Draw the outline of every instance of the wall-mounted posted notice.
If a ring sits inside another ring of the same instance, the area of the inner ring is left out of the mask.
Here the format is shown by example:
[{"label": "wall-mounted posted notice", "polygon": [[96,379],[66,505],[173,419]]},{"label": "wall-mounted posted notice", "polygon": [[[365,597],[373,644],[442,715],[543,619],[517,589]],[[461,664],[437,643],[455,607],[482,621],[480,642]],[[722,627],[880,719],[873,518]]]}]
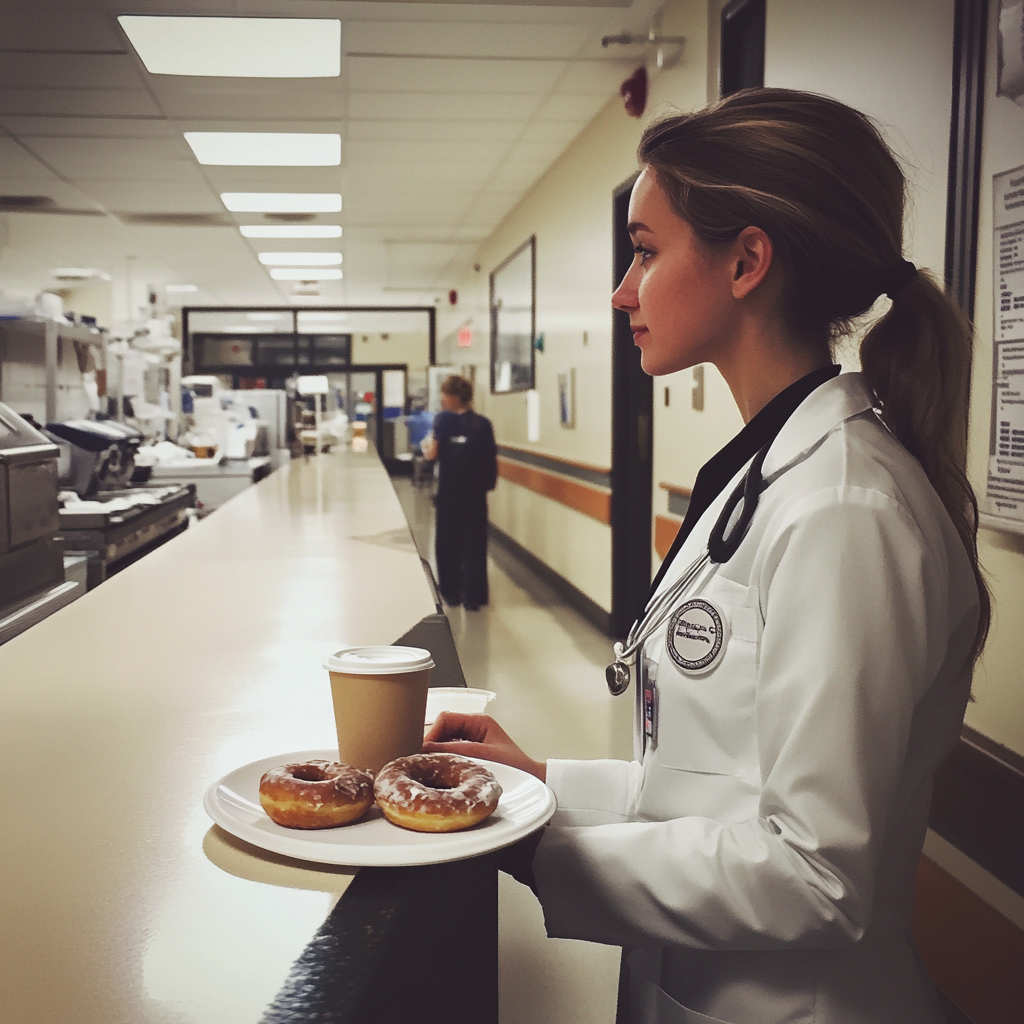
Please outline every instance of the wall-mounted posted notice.
[{"label": "wall-mounted posted notice", "polygon": [[994,175],[994,300],[995,304],[992,409],[989,469],[986,493],[986,511],[993,516],[1024,523],[1024,167]]}]

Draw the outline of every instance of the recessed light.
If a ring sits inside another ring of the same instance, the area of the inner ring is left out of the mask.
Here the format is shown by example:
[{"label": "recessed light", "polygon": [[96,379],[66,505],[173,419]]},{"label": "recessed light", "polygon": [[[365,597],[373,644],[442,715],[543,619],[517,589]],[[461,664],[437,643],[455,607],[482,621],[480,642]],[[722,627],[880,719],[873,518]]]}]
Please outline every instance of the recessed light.
[{"label": "recessed light", "polygon": [[342,207],[342,196],[337,193],[222,193],[221,198],[226,208],[233,212],[328,213],[340,212]]},{"label": "recessed light", "polygon": [[170,292],[176,292],[185,293],[198,291],[198,286],[191,284],[169,284],[165,286],[165,291]]},{"label": "recessed light", "polygon": [[125,16],[117,18],[148,71],[153,74],[225,77],[295,78],[338,77],[341,70],[341,23],[338,19],[162,16]]},{"label": "recessed light", "polygon": [[50,269],[49,273],[53,279],[70,282],[83,282],[94,278],[107,281],[111,280],[110,275],[93,268],[68,267]]},{"label": "recessed light", "polygon": [[275,268],[270,271],[270,275],[274,280],[308,281],[339,280],[344,276],[340,269],[297,268]]},{"label": "recessed light", "polygon": [[258,254],[259,261],[266,266],[336,266],[342,263],[342,254],[335,252],[263,252]]},{"label": "recessed light", "polygon": [[286,226],[242,225],[239,230],[244,237],[251,238],[337,238],[342,237],[342,227],[338,225],[300,225]]},{"label": "recessed light", "polygon": [[258,166],[338,166],[341,161],[341,142],[339,134],[318,133],[221,132],[185,132],[184,137],[201,165]]}]

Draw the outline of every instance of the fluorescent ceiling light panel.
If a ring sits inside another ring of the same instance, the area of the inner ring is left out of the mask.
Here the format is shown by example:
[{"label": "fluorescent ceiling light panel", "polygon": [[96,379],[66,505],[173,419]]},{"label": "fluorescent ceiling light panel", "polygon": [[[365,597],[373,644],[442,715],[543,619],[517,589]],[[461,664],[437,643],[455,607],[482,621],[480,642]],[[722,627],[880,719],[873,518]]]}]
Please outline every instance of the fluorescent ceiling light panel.
[{"label": "fluorescent ceiling light panel", "polygon": [[164,287],[167,292],[179,292],[183,293],[190,292],[194,292],[198,291],[198,286],[191,284],[169,284]]},{"label": "fluorescent ceiling light panel", "polygon": [[259,261],[266,266],[336,266],[342,264],[342,254],[335,252],[263,252],[258,254]]},{"label": "fluorescent ceiling light panel", "polygon": [[286,319],[290,321],[292,316],[288,313],[280,312],[251,312],[247,314],[247,320],[258,322],[273,322],[282,321]]},{"label": "fluorescent ceiling light panel", "polygon": [[326,133],[217,132],[185,132],[184,137],[201,165],[252,166],[339,166],[341,161],[341,135]]},{"label": "fluorescent ceiling light panel", "polygon": [[302,314],[300,319],[304,322],[328,322],[348,320],[349,314],[342,312],[322,312],[310,311]]},{"label": "fluorescent ceiling light panel", "polygon": [[297,78],[338,77],[341,69],[341,22],[336,19],[162,16],[125,16],[117,18],[148,71],[153,74],[217,77]]},{"label": "fluorescent ceiling light panel", "polygon": [[342,210],[342,196],[337,193],[222,193],[221,198],[226,208],[232,212],[310,213],[336,213]]},{"label": "fluorescent ceiling light panel", "polygon": [[242,225],[239,230],[244,237],[251,238],[291,239],[300,238],[342,238],[342,227],[338,225],[304,225],[282,226],[256,225]]},{"label": "fluorescent ceiling light panel", "polygon": [[339,269],[291,268],[275,268],[270,271],[270,275],[274,280],[293,281],[311,281],[338,280],[342,279],[344,273]]}]

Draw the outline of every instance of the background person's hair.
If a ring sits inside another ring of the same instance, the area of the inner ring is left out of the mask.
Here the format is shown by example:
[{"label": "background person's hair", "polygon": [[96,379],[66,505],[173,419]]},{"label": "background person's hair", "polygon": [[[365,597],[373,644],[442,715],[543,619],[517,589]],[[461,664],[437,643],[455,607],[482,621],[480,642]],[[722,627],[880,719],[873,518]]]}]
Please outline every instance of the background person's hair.
[{"label": "background person's hair", "polygon": [[918,459],[951,517],[972,563],[982,607],[974,651],[976,657],[985,643],[991,616],[989,592],[979,567],[977,549],[977,501],[966,474],[968,389],[972,349],[971,325],[927,270],[912,274],[902,258],[905,177],[874,124],[865,115],[827,97],[792,90],[766,89],[742,91],[695,113],[664,118],[645,130],[638,151],[640,162],[653,169],[673,208],[707,245],[731,241],[747,226],[758,226],[769,235],[784,273],[783,313],[794,336],[811,347],[831,347],[883,292],[892,295],[891,309],[869,330],[860,347],[862,366],[881,403],[883,419],[902,444]]},{"label": "background person's hair", "polygon": [[473,386],[470,380],[460,375],[450,375],[441,385],[441,391],[457,399],[465,405],[471,405],[473,398]]}]

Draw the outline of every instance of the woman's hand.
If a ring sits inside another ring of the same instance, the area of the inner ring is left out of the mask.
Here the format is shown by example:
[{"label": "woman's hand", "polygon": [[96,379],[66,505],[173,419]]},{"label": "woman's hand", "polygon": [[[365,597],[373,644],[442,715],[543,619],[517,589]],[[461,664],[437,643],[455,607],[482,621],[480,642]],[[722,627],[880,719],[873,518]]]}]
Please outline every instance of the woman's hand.
[{"label": "woman's hand", "polygon": [[546,781],[546,763],[530,759],[514,742],[495,720],[484,714],[464,714],[452,712],[442,712],[424,737],[423,752],[443,752],[475,757],[508,765],[530,773],[542,781]]},{"label": "woman's hand", "polygon": [[425,436],[421,444],[421,451],[425,459],[429,461],[434,461],[437,456],[438,448],[437,441],[432,433]]}]

